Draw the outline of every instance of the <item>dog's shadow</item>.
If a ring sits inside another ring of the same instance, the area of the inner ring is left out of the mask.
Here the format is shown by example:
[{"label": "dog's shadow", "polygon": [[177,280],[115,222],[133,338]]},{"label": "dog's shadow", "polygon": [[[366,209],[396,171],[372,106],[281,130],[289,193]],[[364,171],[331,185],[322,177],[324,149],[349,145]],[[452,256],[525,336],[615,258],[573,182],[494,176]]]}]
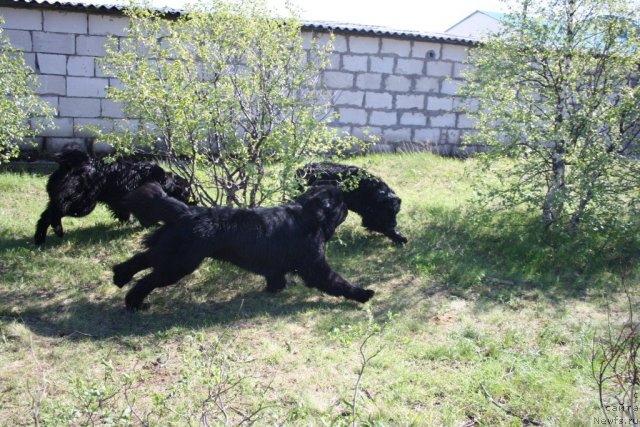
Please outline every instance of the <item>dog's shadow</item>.
[{"label": "dog's shadow", "polygon": [[301,285],[294,285],[297,289],[285,291],[275,296],[258,290],[240,293],[226,300],[199,302],[183,301],[179,298],[172,298],[170,302],[160,302],[154,305],[147,311],[131,312],[125,309],[119,298],[115,300],[111,298],[97,302],[87,300],[83,298],[62,307],[43,307],[36,312],[23,315],[18,320],[32,331],[40,336],[63,337],[72,340],[116,340],[148,336],[156,334],[165,334],[169,331],[185,331],[213,327],[229,328],[234,327],[244,328],[249,326],[259,318],[295,317],[311,310],[342,312],[358,310],[360,306],[354,302],[343,300],[335,300],[328,297],[318,295],[316,290],[308,289]]},{"label": "dog's shadow", "polygon": [[61,238],[50,231],[44,244],[40,245],[35,245],[33,236],[22,236],[18,237],[11,235],[6,231],[0,231],[0,258],[4,252],[22,248],[26,248],[34,250],[44,250],[56,248],[66,244],[70,244],[79,248],[86,248],[95,246],[98,243],[116,240],[122,240],[142,231],[149,230],[153,228],[145,229],[136,222],[121,223],[117,222],[102,222],[92,225],[84,225],[78,228],[65,228],[65,235]]}]

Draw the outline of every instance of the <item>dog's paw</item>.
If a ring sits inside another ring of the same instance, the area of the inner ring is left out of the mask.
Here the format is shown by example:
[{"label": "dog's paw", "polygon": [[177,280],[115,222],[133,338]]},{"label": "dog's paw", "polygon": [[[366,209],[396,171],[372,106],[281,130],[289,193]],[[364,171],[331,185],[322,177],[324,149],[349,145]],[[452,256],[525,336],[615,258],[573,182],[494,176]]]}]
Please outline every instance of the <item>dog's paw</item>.
[{"label": "dog's paw", "polygon": [[123,267],[120,265],[115,265],[112,270],[113,270],[113,283],[120,288],[121,288],[125,285],[132,279],[131,275],[127,274]]},{"label": "dog's paw", "polygon": [[57,227],[53,227],[54,232],[58,237],[62,238],[64,235],[64,230],[62,226],[55,226]]},{"label": "dog's paw", "polygon": [[34,237],[34,241],[35,245],[39,245],[37,246],[44,244],[46,237],[44,233],[36,233]]},{"label": "dog's paw", "polygon": [[371,299],[375,293],[375,291],[368,289],[356,288],[358,289],[354,292],[353,299],[361,303],[364,303]]}]

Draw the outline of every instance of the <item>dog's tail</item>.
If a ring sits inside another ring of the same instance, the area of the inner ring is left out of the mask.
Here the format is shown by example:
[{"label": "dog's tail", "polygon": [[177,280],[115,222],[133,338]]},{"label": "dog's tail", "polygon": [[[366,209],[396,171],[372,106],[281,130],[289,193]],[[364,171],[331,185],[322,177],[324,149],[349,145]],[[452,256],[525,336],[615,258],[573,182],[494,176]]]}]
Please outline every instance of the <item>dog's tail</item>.
[{"label": "dog's tail", "polygon": [[55,156],[55,160],[61,167],[66,168],[72,168],[80,165],[89,161],[89,155],[84,151],[79,148],[75,147],[65,147],[62,151]]}]

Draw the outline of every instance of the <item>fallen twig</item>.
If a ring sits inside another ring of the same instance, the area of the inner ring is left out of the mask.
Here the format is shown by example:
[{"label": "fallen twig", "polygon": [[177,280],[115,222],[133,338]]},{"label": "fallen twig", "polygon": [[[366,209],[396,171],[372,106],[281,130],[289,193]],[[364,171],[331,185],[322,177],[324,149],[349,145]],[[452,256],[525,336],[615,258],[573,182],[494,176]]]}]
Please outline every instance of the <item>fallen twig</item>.
[{"label": "fallen twig", "polygon": [[522,421],[523,425],[527,425],[542,426],[543,424],[537,421],[531,419],[527,416],[522,416],[516,413],[502,405],[494,399],[488,392],[482,383],[480,383],[480,387],[490,402],[510,416],[516,417]]}]

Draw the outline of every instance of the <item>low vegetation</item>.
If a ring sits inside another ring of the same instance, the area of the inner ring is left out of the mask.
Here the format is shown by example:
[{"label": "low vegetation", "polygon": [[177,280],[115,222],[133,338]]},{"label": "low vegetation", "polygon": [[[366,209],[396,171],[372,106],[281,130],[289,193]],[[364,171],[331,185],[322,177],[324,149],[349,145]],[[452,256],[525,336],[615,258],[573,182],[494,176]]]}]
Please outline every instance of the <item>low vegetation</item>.
[{"label": "low vegetation", "polygon": [[538,215],[517,212],[488,215],[477,207],[472,190],[476,160],[443,159],[429,154],[357,157],[353,162],[384,178],[404,201],[398,224],[410,241],[403,247],[392,246],[383,236],[366,234],[352,213],[329,245],[330,264],[351,282],[376,290],[376,296],[364,306],[323,295],[292,278],[292,285],[278,296],[265,295],[261,278],[219,262],[207,262],[179,285],[153,292],[150,311],[133,314],[124,310],[124,292],[112,285],[110,268],[138,249],[145,231],[136,224],[118,225],[102,207],[84,219],[65,218],[65,240],[52,237],[42,249],[33,245],[32,236],[37,219],[46,202],[45,175],[0,173],[0,218],[0,419],[8,425],[239,425],[404,425],[588,425],[603,417],[591,366],[593,339],[627,307],[618,279],[624,275],[627,288],[638,289],[638,269],[629,263],[636,254],[638,233],[598,230],[576,236],[573,245],[546,232]]}]

